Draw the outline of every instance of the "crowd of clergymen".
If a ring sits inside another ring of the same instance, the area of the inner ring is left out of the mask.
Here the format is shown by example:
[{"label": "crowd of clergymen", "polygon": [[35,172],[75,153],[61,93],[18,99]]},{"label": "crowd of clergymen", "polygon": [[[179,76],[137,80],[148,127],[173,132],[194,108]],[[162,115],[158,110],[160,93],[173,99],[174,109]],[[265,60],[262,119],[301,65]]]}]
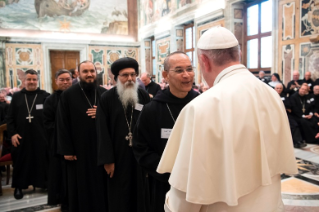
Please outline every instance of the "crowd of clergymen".
[{"label": "crowd of clergymen", "polygon": [[315,144],[319,144],[319,79],[313,80],[311,77],[311,72],[305,72],[304,78],[300,80],[300,75],[298,71],[293,71],[293,78],[286,86],[282,83],[278,74],[276,73],[272,74],[270,80],[265,77],[265,73],[260,70],[258,78],[265,83],[272,87],[277,91],[284,103],[286,110],[289,122],[293,140],[294,146],[296,148],[301,148],[305,147],[308,143]]},{"label": "crowd of clergymen", "polygon": [[[92,61],[84,61],[78,65],[78,73],[62,69],[56,73],[55,79],[58,89],[51,95],[38,87],[38,73],[32,69],[25,71],[25,88],[11,93],[9,89],[2,89],[0,96],[1,124],[7,124],[7,129],[2,156],[7,156],[11,154],[13,162],[12,188],[15,188],[14,197],[18,200],[24,197],[23,189],[27,189],[31,185],[35,188],[48,189],[48,205],[61,204],[61,211],[108,211],[136,211],[163,211],[165,195],[169,188],[168,179],[169,174],[159,175],[160,181],[148,177],[150,171],[137,166],[136,159],[143,163],[143,152],[139,148],[133,156],[132,147],[132,133],[136,134],[135,126],[140,112],[144,106],[151,101],[165,101],[170,113],[169,119],[164,119],[160,117],[167,128],[172,128],[179,113],[184,106],[202,92],[207,90],[206,86],[197,87],[193,84],[194,74],[189,57],[183,51],[169,56],[187,66],[185,74],[183,69],[168,73],[171,82],[170,87],[165,80],[158,84],[152,81],[149,74],[144,73],[138,78],[138,63],[132,58],[122,58],[112,64],[112,71],[116,84],[111,83],[104,86],[97,86],[96,77],[96,69]],[[111,124],[109,119],[103,120],[97,117],[111,117],[110,110],[120,114],[111,118]],[[168,137],[167,133],[152,140],[167,141]],[[177,97],[173,95],[173,88],[186,95]],[[106,140],[117,140],[114,144],[102,143]],[[113,149],[117,154],[102,151],[106,149]],[[168,58],[165,63],[166,67],[172,66]],[[166,146],[161,144],[158,151],[162,152]],[[156,169],[158,162],[150,165]],[[106,167],[106,164],[113,164],[113,168]],[[114,172],[114,161],[117,161],[117,165]],[[150,115],[156,117],[156,111]],[[132,172],[137,175],[132,177]],[[96,135],[96,131],[101,132]],[[111,182],[106,183],[106,179]],[[152,190],[153,195],[149,194]]]}]

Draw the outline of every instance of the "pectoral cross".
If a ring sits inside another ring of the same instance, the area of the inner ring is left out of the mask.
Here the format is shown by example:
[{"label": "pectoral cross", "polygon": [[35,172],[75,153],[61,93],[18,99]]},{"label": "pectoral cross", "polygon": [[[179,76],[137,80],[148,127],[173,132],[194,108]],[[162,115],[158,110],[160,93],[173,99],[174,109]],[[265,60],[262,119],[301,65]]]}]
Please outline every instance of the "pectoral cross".
[{"label": "pectoral cross", "polygon": [[133,137],[131,132],[129,132],[127,136],[124,138],[127,140],[129,140],[129,145],[131,148],[132,144],[132,141]]},{"label": "pectoral cross", "polygon": [[35,118],[33,116],[32,117],[30,113],[29,116],[25,118],[28,119],[29,119],[29,123],[31,123],[31,119]]},{"label": "pectoral cross", "polygon": [[303,113],[305,113],[305,107],[302,108]]}]

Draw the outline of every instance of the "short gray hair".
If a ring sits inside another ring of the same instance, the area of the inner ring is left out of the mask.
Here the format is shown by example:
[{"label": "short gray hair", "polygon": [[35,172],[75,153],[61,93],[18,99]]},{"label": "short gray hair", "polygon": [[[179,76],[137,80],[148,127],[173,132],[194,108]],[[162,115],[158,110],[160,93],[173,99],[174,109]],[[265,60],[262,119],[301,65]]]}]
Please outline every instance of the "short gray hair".
[{"label": "short gray hair", "polygon": [[198,49],[199,54],[204,54],[218,66],[221,66],[226,64],[230,62],[240,62],[240,47],[238,44],[237,46],[225,49],[216,49],[208,50]]}]

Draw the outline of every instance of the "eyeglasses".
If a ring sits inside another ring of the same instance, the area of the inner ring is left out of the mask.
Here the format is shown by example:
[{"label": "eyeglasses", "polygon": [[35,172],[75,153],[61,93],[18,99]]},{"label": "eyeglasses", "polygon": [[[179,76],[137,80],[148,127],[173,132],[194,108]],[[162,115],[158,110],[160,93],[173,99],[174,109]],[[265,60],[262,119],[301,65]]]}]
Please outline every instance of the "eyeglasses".
[{"label": "eyeglasses", "polygon": [[132,73],[128,74],[130,73],[126,73],[124,74],[118,75],[124,78],[128,78],[130,75],[132,79],[133,78],[134,78],[138,75],[136,73]]},{"label": "eyeglasses", "polygon": [[59,81],[62,82],[67,81],[65,82],[71,81],[71,78],[59,78]]},{"label": "eyeglasses", "polygon": [[193,68],[191,67],[187,67],[189,68],[181,69],[183,68],[178,68],[174,70],[170,70],[168,71],[172,71],[176,73],[177,74],[181,74],[185,71],[188,73],[193,73]]}]

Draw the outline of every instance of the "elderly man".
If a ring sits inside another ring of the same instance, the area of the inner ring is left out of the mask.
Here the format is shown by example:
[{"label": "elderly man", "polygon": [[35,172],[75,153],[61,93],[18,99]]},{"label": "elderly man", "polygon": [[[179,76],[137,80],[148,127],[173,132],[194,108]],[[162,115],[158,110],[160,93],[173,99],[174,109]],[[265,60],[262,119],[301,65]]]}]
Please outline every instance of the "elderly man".
[{"label": "elderly man", "polygon": [[293,174],[297,173],[296,165],[288,120],[281,99],[275,91],[252,75],[240,62],[240,52],[238,42],[234,35],[228,30],[222,27],[215,27],[205,32],[200,38],[197,46],[199,63],[204,79],[211,88],[184,107],[175,124],[157,170],[159,173],[172,172],[169,181],[171,187],[165,203],[166,211],[184,211],[193,212],[204,211],[208,212],[215,211],[243,212],[252,211],[283,211],[281,196],[281,173]]},{"label": "elderly man", "polygon": [[96,114],[96,110],[101,94],[107,90],[97,85],[96,79],[97,73],[94,64],[90,61],[83,61],[78,65],[79,75],[79,82],[66,90],[61,94],[58,106],[57,115],[57,123],[56,127],[57,133],[57,153],[64,156],[67,171],[67,175],[69,210],[71,212],[99,212],[107,211],[106,208],[104,193],[105,177],[103,168],[97,166],[97,151]]},{"label": "elderly man", "polygon": [[293,94],[290,98],[292,109],[292,114],[295,119],[298,123],[301,129],[301,132],[307,143],[318,143],[318,140],[314,138],[319,129],[317,123],[317,119],[313,116],[316,111],[315,110],[315,100],[313,96],[311,95],[306,95],[308,94],[308,90],[309,88],[307,84],[302,84],[302,85],[297,93]]},{"label": "elderly man", "polygon": [[56,121],[56,114],[59,100],[61,95],[63,91],[69,88],[72,84],[72,76],[69,70],[61,69],[56,72],[55,77],[55,82],[58,89],[51,95],[47,98],[44,104],[44,108],[43,112],[44,118],[44,126],[46,130],[47,134],[47,138],[49,142],[49,168],[48,191],[48,205],[54,205],[61,204],[61,210],[64,211],[68,209],[67,193],[66,180],[66,169],[63,156],[57,154],[57,148]]},{"label": "elderly man", "polygon": [[286,109],[286,112],[288,117],[291,133],[295,149],[296,148],[302,148],[306,146],[308,146],[307,145],[304,140],[300,131],[300,128],[297,121],[295,119],[292,114],[292,112],[291,108],[292,108],[290,100],[283,91],[283,86],[280,82],[280,84],[277,84],[275,87],[276,92],[279,94],[283,102]]},{"label": "elderly man", "polygon": [[265,79],[265,72],[263,71],[259,71],[258,79],[259,79],[263,82],[267,84],[269,83],[269,81],[266,77]]},{"label": "elderly man", "polygon": [[287,92],[289,95],[290,96],[294,94],[299,89],[303,82],[304,81],[299,79],[300,77],[299,71],[293,71],[293,78],[289,83],[288,81],[287,88]]},{"label": "elderly man", "polygon": [[43,125],[43,106],[45,99],[50,95],[47,92],[38,88],[38,73],[34,70],[30,69],[25,72],[25,88],[18,92],[14,93],[9,109],[7,118],[8,132],[12,142],[13,147],[12,152],[13,166],[12,187],[15,188],[14,196],[17,200],[23,198],[22,189],[27,189],[29,185],[36,187],[45,188],[47,179],[47,142]]},{"label": "elderly man", "polygon": [[169,82],[169,87],[164,90],[160,90],[151,102],[145,106],[140,116],[133,138],[133,151],[138,162],[149,174],[151,195],[151,212],[162,212],[165,201],[165,195],[168,191],[170,187],[168,182],[169,174],[158,174],[156,170],[165,147],[171,131],[179,114],[183,107],[199,94],[192,89],[192,85],[194,78],[194,73],[191,62],[188,56],[183,52],[178,51],[167,56],[164,62],[164,70],[162,73],[164,79]]},{"label": "elderly man", "polygon": [[308,72],[305,72],[303,83],[307,83],[307,84],[309,87],[310,93],[313,93],[313,90],[314,82],[311,78],[311,72],[307,71]]},{"label": "elderly man", "polygon": [[107,202],[109,212],[122,212],[126,211],[135,212],[146,212],[150,211],[146,207],[145,186],[146,178],[146,174],[137,163],[132,150],[132,137],[136,124],[140,112],[143,108],[150,100],[149,96],[145,90],[139,88],[136,79],[138,72],[138,64],[136,60],[127,57],[119,59],[112,64],[111,70],[117,83],[116,86],[104,93],[101,98],[97,111],[98,154],[98,165],[103,166],[108,175],[107,180]]},{"label": "elderly man", "polygon": [[151,76],[147,73],[143,73],[141,76],[141,80],[145,86],[146,91],[149,93],[150,98],[154,98],[154,97],[161,88],[159,84],[156,83],[151,80]]}]

